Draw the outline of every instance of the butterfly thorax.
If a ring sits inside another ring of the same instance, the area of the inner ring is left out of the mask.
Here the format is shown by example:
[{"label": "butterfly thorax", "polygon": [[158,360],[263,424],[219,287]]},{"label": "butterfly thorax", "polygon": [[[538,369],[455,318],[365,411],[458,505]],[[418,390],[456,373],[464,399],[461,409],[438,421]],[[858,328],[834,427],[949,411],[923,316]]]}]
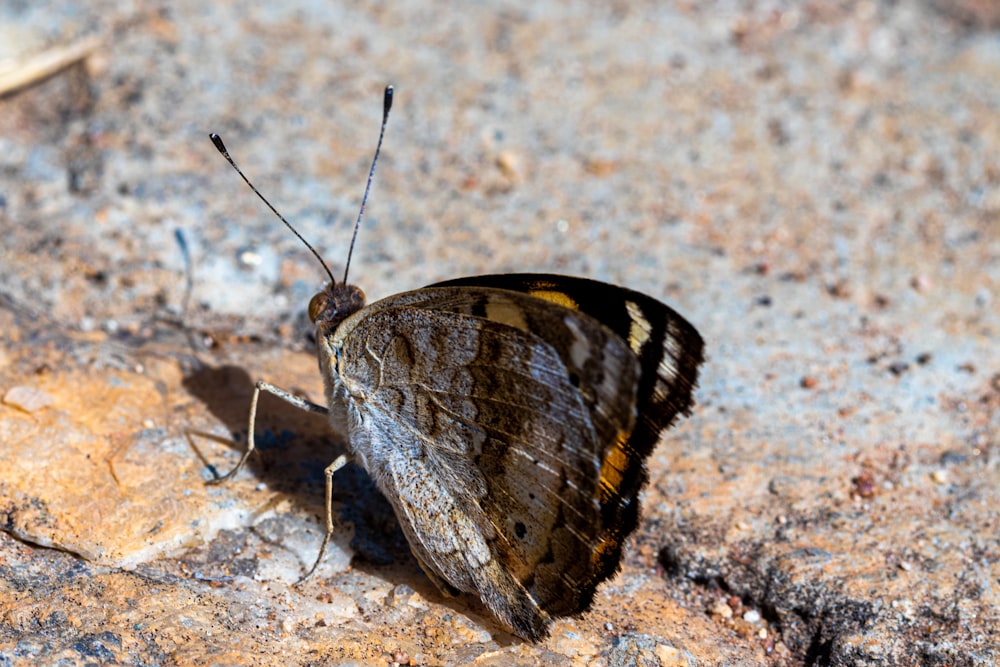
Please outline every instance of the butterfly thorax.
[{"label": "butterfly thorax", "polygon": [[337,353],[334,347],[334,335],[341,323],[346,319],[364,308],[366,299],[364,293],[359,287],[345,283],[332,283],[310,300],[307,313],[316,326],[317,352],[321,375],[324,380],[326,399],[329,410],[329,419],[334,430],[342,434],[347,434],[349,420],[346,411],[345,390],[337,366]]},{"label": "butterfly thorax", "polygon": [[328,401],[343,398],[338,395],[344,390],[341,384],[336,360],[338,355],[334,342],[335,334],[340,326],[346,319],[362,310],[365,306],[365,294],[358,286],[345,283],[332,283],[322,291],[316,294],[310,301],[308,308],[308,315],[315,325],[318,356],[321,373],[325,382]]}]

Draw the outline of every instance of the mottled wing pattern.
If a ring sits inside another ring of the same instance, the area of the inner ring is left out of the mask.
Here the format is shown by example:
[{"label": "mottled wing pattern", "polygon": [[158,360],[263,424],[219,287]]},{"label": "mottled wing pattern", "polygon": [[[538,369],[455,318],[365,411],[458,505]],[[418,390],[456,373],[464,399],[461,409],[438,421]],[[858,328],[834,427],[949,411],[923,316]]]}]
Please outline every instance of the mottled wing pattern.
[{"label": "mottled wing pattern", "polygon": [[435,284],[429,287],[488,287],[517,291],[569,308],[578,310],[598,320],[625,341],[639,360],[640,375],[636,392],[637,425],[625,442],[609,443],[602,466],[602,519],[603,539],[598,551],[606,560],[605,567],[596,569],[597,583],[612,575],[617,569],[624,540],[637,526],[639,512],[638,493],[647,481],[645,462],[665,429],[672,425],[680,414],[688,414],[693,404],[692,396],[703,359],[704,342],[697,330],[678,313],[661,302],[642,293],[615,285],[583,278],[545,274],[496,274],[461,278]]},{"label": "mottled wing pattern", "polygon": [[[589,607],[596,585],[616,571],[623,542],[637,521],[637,494],[645,478],[644,461],[662,428],[689,405],[692,377],[681,402],[671,398],[670,362],[661,360],[651,382],[644,374],[644,345],[657,334],[654,306],[667,307],[642,295],[591,281],[569,279],[574,287],[611,289],[611,297],[634,296],[635,306],[620,305],[633,320],[626,335],[574,303],[545,297],[540,289],[496,289],[478,284],[435,287],[390,297],[348,318],[334,334],[339,378],[346,390],[353,448],[395,508],[413,551],[435,582],[479,594],[496,615],[523,637],[536,640],[546,635],[550,616],[575,614]],[[555,276],[513,276],[514,283],[544,287],[542,279],[565,280]],[[644,406],[662,414],[652,417],[641,413]],[[669,418],[660,405],[674,401]]]}]

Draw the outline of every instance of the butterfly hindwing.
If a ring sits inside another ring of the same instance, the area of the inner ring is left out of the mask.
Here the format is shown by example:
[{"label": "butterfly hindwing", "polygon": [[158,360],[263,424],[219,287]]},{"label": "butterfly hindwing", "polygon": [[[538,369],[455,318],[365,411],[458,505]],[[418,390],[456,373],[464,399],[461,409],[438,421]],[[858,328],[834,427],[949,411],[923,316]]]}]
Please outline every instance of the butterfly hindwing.
[{"label": "butterfly hindwing", "polygon": [[356,411],[351,446],[393,503],[417,557],[427,569],[457,588],[477,592],[496,613],[523,636],[539,637],[549,615],[577,614],[589,605],[597,584],[615,571],[607,562],[608,532],[602,515],[603,475],[608,451],[627,440],[635,426],[639,363],[624,340],[590,316],[524,294],[487,288],[446,287],[420,290],[387,298],[347,319],[334,334],[330,347],[337,350],[337,369],[350,410]]}]

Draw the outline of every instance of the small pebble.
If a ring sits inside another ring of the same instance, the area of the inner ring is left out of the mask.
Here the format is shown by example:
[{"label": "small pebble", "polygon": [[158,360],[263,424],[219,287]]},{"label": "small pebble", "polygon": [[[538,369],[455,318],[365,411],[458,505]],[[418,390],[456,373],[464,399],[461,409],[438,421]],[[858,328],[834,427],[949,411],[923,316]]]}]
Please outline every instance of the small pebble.
[{"label": "small pebble", "polygon": [[502,174],[507,178],[516,182],[520,182],[522,178],[521,176],[518,156],[513,152],[508,150],[504,150],[497,156],[496,163]]},{"label": "small pebble", "polygon": [[918,293],[925,293],[933,288],[933,282],[927,275],[919,275],[911,278],[910,283],[911,287]]},{"label": "small pebble", "polygon": [[717,616],[723,619],[728,619],[732,618],[733,614],[732,608],[723,600],[719,599],[716,603],[708,612],[712,615]]},{"label": "small pebble", "polygon": [[888,369],[893,375],[897,376],[901,375],[908,370],[909,364],[904,362],[898,361],[890,364]]},{"label": "small pebble", "polygon": [[237,251],[237,260],[241,268],[247,270],[255,268],[261,265],[263,260],[259,253],[249,248],[243,248]]},{"label": "small pebble", "polygon": [[3,403],[21,410],[30,414],[53,404],[56,400],[48,393],[33,387],[25,386],[15,386],[6,392],[3,398]]}]

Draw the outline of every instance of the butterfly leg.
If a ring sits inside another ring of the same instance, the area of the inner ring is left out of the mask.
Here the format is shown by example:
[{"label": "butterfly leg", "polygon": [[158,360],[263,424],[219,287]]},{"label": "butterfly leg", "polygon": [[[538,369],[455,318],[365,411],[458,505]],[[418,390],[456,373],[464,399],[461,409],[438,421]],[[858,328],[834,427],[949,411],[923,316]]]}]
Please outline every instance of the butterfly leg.
[{"label": "butterfly leg", "polygon": [[325,487],[326,515],[326,530],[323,541],[316,559],[309,571],[299,579],[298,584],[309,578],[314,573],[324,556],[334,529],[332,501],[332,485],[333,475],[340,469],[349,463],[352,459],[348,455],[342,454],[335,459],[330,465],[325,468],[324,472],[326,479]]},{"label": "butterfly leg", "polygon": [[[232,478],[243,468],[249,457],[255,449],[254,431],[258,399],[261,391],[265,391],[305,411],[328,415],[327,408],[313,403],[263,381],[257,381],[253,395],[249,412],[248,431],[248,443],[247,448],[236,466],[227,474],[209,481],[208,484],[219,484]],[[328,497],[329,495],[329,477],[328,479]]]}]

